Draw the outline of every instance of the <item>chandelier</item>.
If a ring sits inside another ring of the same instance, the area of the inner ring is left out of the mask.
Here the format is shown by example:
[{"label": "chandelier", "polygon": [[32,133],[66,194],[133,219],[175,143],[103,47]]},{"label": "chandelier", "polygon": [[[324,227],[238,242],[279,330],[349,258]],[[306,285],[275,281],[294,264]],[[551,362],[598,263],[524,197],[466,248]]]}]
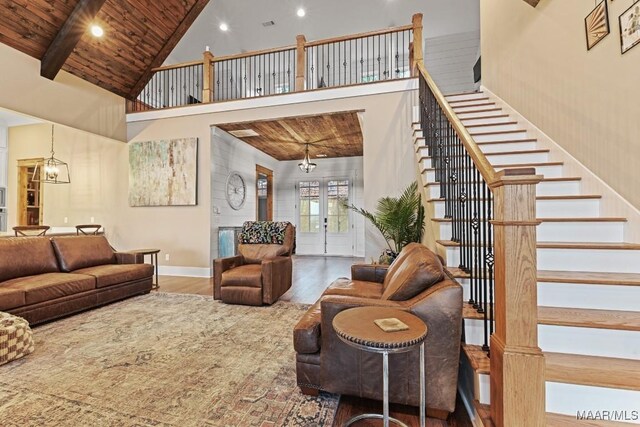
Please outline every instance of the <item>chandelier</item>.
[{"label": "chandelier", "polygon": [[70,183],[70,177],[68,164],[60,160],[55,158],[54,145],[54,125],[52,125],[51,140],[51,150],[50,152],[51,156],[37,163],[32,177],[32,181],[55,184],[66,184]]},{"label": "chandelier", "polygon": [[309,154],[309,143],[305,144],[305,156],[302,161],[302,162],[298,164],[300,170],[306,173],[309,173],[314,170],[317,165],[311,161]]}]

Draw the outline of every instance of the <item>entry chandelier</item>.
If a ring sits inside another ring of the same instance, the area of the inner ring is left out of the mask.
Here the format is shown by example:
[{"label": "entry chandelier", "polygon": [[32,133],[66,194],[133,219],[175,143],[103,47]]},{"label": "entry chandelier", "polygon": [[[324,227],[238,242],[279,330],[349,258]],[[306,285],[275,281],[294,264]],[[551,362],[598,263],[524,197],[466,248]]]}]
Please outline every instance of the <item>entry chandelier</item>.
[{"label": "entry chandelier", "polygon": [[50,152],[51,156],[37,163],[32,177],[32,181],[55,184],[66,184],[70,183],[70,177],[68,164],[54,157],[55,154],[54,149],[54,125],[52,125],[51,140],[51,150]]},{"label": "entry chandelier", "polygon": [[306,173],[309,173],[314,170],[317,165],[311,161],[309,154],[309,143],[305,144],[305,156],[302,161],[302,162],[298,164],[300,170]]}]

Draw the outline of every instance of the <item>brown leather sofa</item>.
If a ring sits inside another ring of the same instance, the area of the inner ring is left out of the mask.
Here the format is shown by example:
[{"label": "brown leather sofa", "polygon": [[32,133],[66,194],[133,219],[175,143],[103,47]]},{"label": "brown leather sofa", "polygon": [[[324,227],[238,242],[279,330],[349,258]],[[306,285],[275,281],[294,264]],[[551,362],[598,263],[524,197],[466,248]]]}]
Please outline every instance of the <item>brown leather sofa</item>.
[{"label": "brown leather sofa", "polygon": [[41,323],[128,297],[150,292],[152,284],[153,265],[143,264],[140,256],[128,253],[114,252],[104,236],[72,236],[70,237],[16,237],[0,239],[0,310],[23,317],[33,324]]},{"label": "brown leather sofa", "polygon": [[[339,339],[332,326],[333,318],[340,312],[349,308],[367,306],[392,307],[415,314],[428,325],[426,344],[427,405],[430,416],[446,418],[455,408],[462,319],[462,287],[445,272],[438,257],[422,244],[410,244],[402,250],[398,257],[389,267],[377,265],[352,265],[352,279],[341,278],[332,283],[317,302],[308,310],[294,329],[294,345],[297,355],[297,381],[304,394],[313,394],[318,390],[367,398],[382,400],[382,356],[351,348]],[[389,355],[390,402],[415,406],[419,406],[419,354],[417,350],[413,352]]]},{"label": "brown leather sofa", "polygon": [[288,222],[285,229],[282,244],[255,243],[238,245],[239,255],[233,257],[214,259],[214,299],[221,300],[226,303],[259,306],[263,304],[272,304],[276,301],[292,286],[292,261],[291,257],[295,243],[295,227]]}]

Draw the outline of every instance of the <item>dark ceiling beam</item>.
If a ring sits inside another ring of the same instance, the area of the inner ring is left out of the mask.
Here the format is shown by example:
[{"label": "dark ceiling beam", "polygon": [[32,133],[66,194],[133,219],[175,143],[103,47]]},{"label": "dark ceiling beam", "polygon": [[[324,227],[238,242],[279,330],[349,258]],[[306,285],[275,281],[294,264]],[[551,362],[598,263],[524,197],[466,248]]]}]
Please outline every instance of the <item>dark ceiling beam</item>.
[{"label": "dark ceiling beam", "polygon": [[47,49],[41,60],[41,76],[53,80],[64,64],[86,31],[88,26],[94,19],[106,0],[80,0],[75,7],[56,36]]},{"label": "dark ceiling beam", "polygon": [[134,100],[144,88],[151,78],[153,74],[153,69],[161,66],[183,36],[193,23],[198,16],[209,2],[209,0],[197,0],[178,26],[173,34],[169,37],[164,45],[143,73],[131,90],[129,94],[129,99]]}]

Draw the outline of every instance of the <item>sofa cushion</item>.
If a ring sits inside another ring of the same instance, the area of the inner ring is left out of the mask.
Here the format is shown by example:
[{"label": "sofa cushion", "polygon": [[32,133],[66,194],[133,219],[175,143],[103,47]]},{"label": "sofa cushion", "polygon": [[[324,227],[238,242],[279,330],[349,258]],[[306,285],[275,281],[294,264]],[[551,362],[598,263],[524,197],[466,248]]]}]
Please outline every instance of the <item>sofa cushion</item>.
[{"label": "sofa cushion", "polygon": [[71,237],[55,237],[51,239],[61,270],[67,272],[94,266],[115,263],[116,258],[113,250],[104,236],[75,236]]},{"label": "sofa cushion", "polygon": [[154,267],[149,264],[109,264],[85,268],[73,271],[76,274],[82,274],[95,277],[97,282],[96,287],[101,288],[114,285],[152,277],[154,273]]},{"label": "sofa cushion", "polygon": [[24,291],[25,295],[25,305],[34,304],[95,289],[97,280],[93,277],[79,274],[61,273],[47,273],[38,275],[23,277],[10,280],[3,283],[2,287]]},{"label": "sofa cushion", "polygon": [[4,283],[0,283],[0,311],[4,310],[8,310],[26,305],[26,298],[25,291],[21,289],[12,288],[4,286]]},{"label": "sofa cushion", "polygon": [[444,279],[444,273],[442,265],[436,254],[421,244],[417,247],[413,247],[407,255],[398,266],[394,274],[383,293],[382,299],[399,301],[404,301],[413,297],[426,290],[433,285]]},{"label": "sofa cushion", "polygon": [[59,271],[55,253],[48,237],[12,237],[0,239],[0,282],[20,277],[55,272]]},{"label": "sofa cushion", "polygon": [[390,282],[393,278],[404,261],[407,258],[411,251],[422,245],[415,243],[410,243],[404,247],[395,259],[389,266],[387,270],[383,284],[383,288],[385,291]]},{"label": "sofa cushion", "polygon": [[345,278],[339,278],[331,283],[322,295],[339,295],[352,296],[366,298],[380,299],[383,293],[383,289],[381,283],[353,280]]},{"label": "sofa cushion", "polygon": [[239,244],[238,249],[239,253],[243,256],[246,263],[259,264],[262,260],[276,258],[274,257],[285,255],[288,253],[288,248],[283,245],[271,244]]},{"label": "sofa cushion", "polygon": [[310,307],[297,324],[294,329],[294,348],[297,353],[313,354],[319,352],[321,345],[321,298],[314,305]]},{"label": "sofa cushion", "polygon": [[262,288],[262,269],[260,264],[247,264],[235,267],[222,273],[221,287],[231,287],[235,286],[242,287],[247,287]]}]

